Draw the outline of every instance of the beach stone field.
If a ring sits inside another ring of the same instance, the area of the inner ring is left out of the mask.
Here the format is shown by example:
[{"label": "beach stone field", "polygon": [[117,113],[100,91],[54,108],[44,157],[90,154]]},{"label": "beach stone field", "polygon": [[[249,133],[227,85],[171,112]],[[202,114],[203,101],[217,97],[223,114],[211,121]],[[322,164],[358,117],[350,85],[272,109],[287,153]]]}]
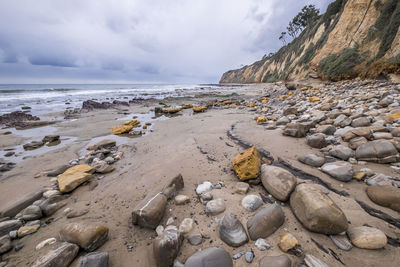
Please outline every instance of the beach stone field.
[{"label": "beach stone field", "polygon": [[[97,267],[115,266],[202,267],[257,266],[263,267],[400,266],[400,85],[382,80],[352,80],[332,83],[281,83],[221,86],[218,90],[162,99],[116,99],[101,103],[93,100],[82,102],[82,108],[68,109],[62,114],[47,116],[46,121],[25,111],[18,111],[0,116],[0,149],[4,152],[0,158],[0,267],[21,266],[62,266]],[[44,132],[33,137],[22,136],[17,133],[27,129]]]}]

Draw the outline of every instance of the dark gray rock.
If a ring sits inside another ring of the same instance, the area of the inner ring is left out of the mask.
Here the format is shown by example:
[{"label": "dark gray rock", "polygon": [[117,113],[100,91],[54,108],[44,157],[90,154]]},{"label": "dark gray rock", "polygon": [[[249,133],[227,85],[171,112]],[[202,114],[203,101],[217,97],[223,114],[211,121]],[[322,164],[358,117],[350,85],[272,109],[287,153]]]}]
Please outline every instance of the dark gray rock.
[{"label": "dark gray rock", "polygon": [[9,220],[1,222],[0,223],[0,236],[7,235],[11,231],[16,230],[22,226],[22,225],[21,221],[17,220]]},{"label": "dark gray rock", "polygon": [[318,167],[322,166],[325,162],[325,158],[311,153],[309,153],[298,157],[298,160],[303,163],[310,166],[314,167]]},{"label": "dark gray rock", "polygon": [[184,266],[187,267],[233,267],[233,263],[230,254],[224,250],[220,248],[213,247],[211,248],[207,248],[203,250],[197,252],[188,258]]},{"label": "dark gray rock", "polygon": [[371,124],[371,122],[369,118],[365,117],[359,117],[361,118],[354,119],[351,124],[352,127],[361,127],[370,126]]},{"label": "dark gray rock", "polygon": [[351,180],[353,177],[355,173],[354,172],[353,167],[350,163],[339,161],[335,161],[337,162],[327,163],[322,166],[322,171],[328,174],[332,177],[338,180],[343,182],[347,182]]},{"label": "dark gray rock", "polygon": [[306,137],[307,144],[312,147],[315,148],[322,148],[328,145],[328,144],[326,140],[325,135],[320,133],[315,133],[317,134],[310,135]]},{"label": "dark gray rock", "polygon": [[256,240],[259,238],[265,238],[269,236],[277,230],[284,222],[285,217],[284,213],[282,209],[279,205],[275,203],[270,206],[266,207],[259,211],[252,217],[247,221],[247,226],[249,235],[252,240]]},{"label": "dark gray rock", "polygon": [[0,237],[0,255],[1,255],[11,250],[13,247],[9,236],[5,235],[5,236]]},{"label": "dark gray rock", "polygon": [[95,252],[89,253],[84,256],[80,261],[78,267],[107,267],[108,265],[109,257],[109,253],[107,252],[101,252],[97,251]]},{"label": "dark gray rock", "polygon": [[233,213],[229,213],[224,216],[219,224],[219,235],[222,241],[223,241],[230,246],[234,247],[238,247],[248,242],[248,238],[245,230],[241,222],[237,219],[236,215],[232,214]]},{"label": "dark gray rock", "polygon": [[332,125],[322,125],[316,128],[316,133],[321,133],[327,135],[333,135],[336,131],[336,127]]},{"label": "dark gray rock", "polygon": [[361,145],[357,148],[355,156],[357,160],[368,161],[380,163],[388,163],[397,162],[399,158],[398,152],[395,147],[390,141],[386,140],[376,140]]},{"label": "dark gray rock", "polygon": [[41,218],[42,216],[42,211],[40,207],[35,205],[30,205],[22,211],[22,216],[21,218],[26,221],[36,220]]},{"label": "dark gray rock", "polygon": [[63,173],[69,168],[72,166],[69,165],[62,165],[60,166],[55,169],[48,172],[47,171],[47,176],[50,177],[55,177]]},{"label": "dark gray rock", "polygon": [[353,138],[350,140],[349,141],[349,145],[348,143],[349,148],[353,149],[353,150],[357,149],[360,146],[368,142],[368,141],[365,137],[361,136]]},{"label": "dark gray rock", "polygon": [[260,260],[259,267],[290,267],[292,266],[290,258],[287,255],[283,254],[279,256],[265,256]]},{"label": "dark gray rock", "polygon": [[347,161],[350,157],[354,157],[354,151],[351,149],[343,145],[336,145],[338,146],[334,146],[329,152],[330,155],[337,158]]}]

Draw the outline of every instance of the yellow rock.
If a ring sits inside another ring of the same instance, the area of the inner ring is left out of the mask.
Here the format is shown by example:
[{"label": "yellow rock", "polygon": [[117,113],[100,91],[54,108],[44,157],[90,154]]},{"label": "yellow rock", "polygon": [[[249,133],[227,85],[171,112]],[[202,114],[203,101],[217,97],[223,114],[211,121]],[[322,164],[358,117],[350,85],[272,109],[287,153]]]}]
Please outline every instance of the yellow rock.
[{"label": "yellow rock", "polygon": [[223,102],[223,104],[228,105],[228,104],[232,104],[234,102],[230,100],[227,100]]},{"label": "yellow rock", "polygon": [[256,103],[255,102],[252,102],[248,105],[252,108],[256,106]]},{"label": "yellow rock", "polygon": [[191,104],[186,104],[182,106],[182,109],[188,109],[193,107],[193,105]]},{"label": "yellow rock", "polygon": [[298,241],[293,235],[289,233],[286,233],[281,236],[279,244],[280,249],[284,252],[286,252],[291,249],[295,247],[298,243]]},{"label": "yellow rock", "polygon": [[210,101],[206,103],[207,108],[208,107],[212,107],[213,106],[213,102],[211,101]]},{"label": "yellow rock", "polygon": [[133,127],[132,125],[122,125],[120,126],[116,126],[111,128],[112,133],[117,135],[129,132]]},{"label": "yellow rock", "polygon": [[88,173],[94,170],[91,166],[82,164],[84,165],[77,165],[72,167],[68,169],[57,178],[59,190],[63,193],[71,192],[73,190],[80,185],[88,180],[92,177],[92,174]]},{"label": "yellow rock", "polygon": [[293,90],[292,92],[291,90],[289,93],[288,91],[288,96],[290,96],[294,94]]},{"label": "yellow rock", "polygon": [[197,113],[202,112],[203,112],[208,109],[207,108],[206,106],[196,106],[198,107],[193,107],[192,110]]},{"label": "yellow rock", "polygon": [[300,89],[302,90],[300,91],[306,91],[310,88],[306,87],[304,87]]},{"label": "yellow rock", "polygon": [[360,181],[361,180],[366,176],[366,173],[364,172],[357,172],[354,176],[353,178]]},{"label": "yellow rock", "polygon": [[288,97],[286,95],[282,95],[280,98],[280,99],[284,99]]},{"label": "yellow rock", "polygon": [[315,86],[310,89],[314,90],[318,90],[319,89],[318,86]]},{"label": "yellow rock", "polygon": [[21,238],[27,235],[34,233],[40,228],[40,224],[35,224],[37,225],[27,226],[23,226],[19,228],[17,234],[18,238]]},{"label": "yellow rock", "polygon": [[396,120],[400,118],[400,112],[394,112],[396,113],[388,114],[388,117],[394,120]]},{"label": "yellow rock", "polygon": [[264,116],[259,116],[256,120],[257,124],[264,123],[266,122],[266,117]]},{"label": "yellow rock", "polygon": [[147,125],[143,125],[142,127],[143,129],[147,129]]},{"label": "yellow rock", "polygon": [[320,101],[320,98],[315,96],[311,97],[309,99],[310,102],[316,102]]},{"label": "yellow rock", "polygon": [[182,107],[176,107],[174,108],[166,108],[162,109],[163,114],[164,113],[173,114],[178,112],[182,110]]},{"label": "yellow rock", "polygon": [[233,162],[233,167],[235,171],[236,174],[240,180],[245,180],[252,179],[258,177],[259,173],[260,173],[261,161],[260,155],[258,151],[255,147],[251,147],[243,152],[236,156]]},{"label": "yellow rock", "polygon": [[122,124],[125,125],[129,125],[134,127],[140,124],[140,121],[136,120],[130,120],[132,121],[127,121]]}]

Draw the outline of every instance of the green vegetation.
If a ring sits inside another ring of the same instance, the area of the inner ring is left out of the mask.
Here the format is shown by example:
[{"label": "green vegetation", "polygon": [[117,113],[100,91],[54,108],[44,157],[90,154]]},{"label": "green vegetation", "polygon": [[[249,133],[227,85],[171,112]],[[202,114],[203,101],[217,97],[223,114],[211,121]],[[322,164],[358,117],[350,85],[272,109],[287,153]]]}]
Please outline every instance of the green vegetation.
[{"label": "green vegetation", "polygon": [[324,75],[328,77],[333,80],[352,76],[351,73],[352,68],[360,62],[361,58],[358,51],[358,48],[345,48],[340,55],[335,54],[331,54],[321,60],[319,64]]},{"label": "green vegetation", "polygon": [[315,55],[315,47],[314,43],[310,43],[310,44],[307,48],[303,56],[299,59],[298,63],[301,64],[306,64],[310,62],[313,58]]},{"label": "green vegetation", "polygon": [[238,94],[234,92],[234,93],[222,95],[216,95],[216,97],[225,98],[237,96],[239,96],[239,94]]},{"label": "green vegetation", "polygon": [[28,110],[32,108],[28,106],[27,106],[22,106],[21,109],[24,110]]}]

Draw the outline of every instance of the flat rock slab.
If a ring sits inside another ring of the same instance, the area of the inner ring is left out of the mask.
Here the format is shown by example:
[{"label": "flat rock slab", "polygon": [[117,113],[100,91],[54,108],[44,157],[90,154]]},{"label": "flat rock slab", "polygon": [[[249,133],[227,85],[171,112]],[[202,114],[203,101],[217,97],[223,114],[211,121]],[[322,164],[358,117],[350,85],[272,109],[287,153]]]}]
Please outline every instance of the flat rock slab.
[{"label": "flat rock slab", "polygon": [[51,250],[44,255],[38,258],[31,266],[34,267],[55,267],[53,266],[61,267],[65,267],[69,266],[76,256],[78,254],[79,248],[77,245],[65,242],[63,243],[62,243],[57,247],[55,249]]},{"label": "flat rock slab", "polygon": [[350,163],[338,161],[337,162],[327,163],[325,164],[321,167],[322,171],[326,173],[337,180],[344,182],[346,182],[350,181],[353,177],[355,173],[354,172],[353,167]]},{"label": "flat rock slab", "polygon": [[40,189],[40,190],[35,191],[23,197],[19,200],[13,203],[4,209],[0,212],[0,217],[13,217],[19,213],[19,212],[27,207],[37,200],[41,198],[45,190],[44,189]]},{"label": "flat rock slab", "polygon": [[87,165],[77,165],[68,169],[57,178],[59,189],[62,193],[65,193],[73,191],[74,189],[94,176],[90,173],[94,170],[91,166]]}]

